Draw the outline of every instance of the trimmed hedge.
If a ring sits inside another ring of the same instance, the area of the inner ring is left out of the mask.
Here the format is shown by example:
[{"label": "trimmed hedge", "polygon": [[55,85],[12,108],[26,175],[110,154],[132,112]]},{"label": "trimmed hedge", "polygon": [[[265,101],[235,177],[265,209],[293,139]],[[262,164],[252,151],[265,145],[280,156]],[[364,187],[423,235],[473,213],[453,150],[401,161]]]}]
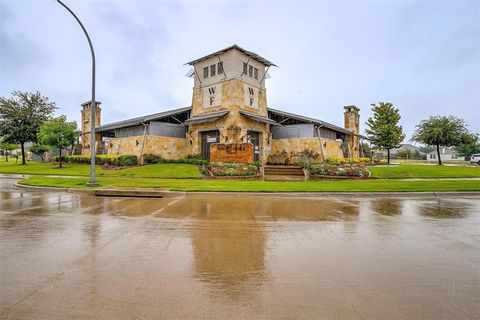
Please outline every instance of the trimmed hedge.
[{"label": "trimmed hedge", "polygon": [[165,159],[160,156],[151,154],[147,154],[143,156],[144,164],[151,164],[172,163],[180,163],[196,165],[203,166],[201,165],[206,165],[210,162],[199,155],[188,155],[186,159]]},{"label": "trimmed hedge", "polygon": [[[133,166],[138,165],[138,158],[134,155],[96,155],[95,160],[96,164],[101,165],[126,166]],[[71,156],[62,156],[62,160],[69,163],[90,163],[90,156],[80,155],[73,155]],[[58,162],[60,157],[56,156],[58,157],[54,157],[54,161]]]}]

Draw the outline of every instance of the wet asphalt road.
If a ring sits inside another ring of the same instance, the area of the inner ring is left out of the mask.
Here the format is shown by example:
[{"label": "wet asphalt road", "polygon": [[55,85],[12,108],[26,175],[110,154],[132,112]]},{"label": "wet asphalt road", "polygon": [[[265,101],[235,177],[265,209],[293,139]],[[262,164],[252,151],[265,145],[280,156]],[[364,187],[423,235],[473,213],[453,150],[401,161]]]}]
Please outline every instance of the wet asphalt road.
[{"label": "wet asphalt road", "polygon": [[161,199],[104,198],[53,192],[43,193],[14,189],[12,180],[1,178],[0,186],[0,319],[478,319],[480,315],[480,199],[458,197],[437,199],[340,197],[336,198],[218,195],[189,195],[185,197]]}]

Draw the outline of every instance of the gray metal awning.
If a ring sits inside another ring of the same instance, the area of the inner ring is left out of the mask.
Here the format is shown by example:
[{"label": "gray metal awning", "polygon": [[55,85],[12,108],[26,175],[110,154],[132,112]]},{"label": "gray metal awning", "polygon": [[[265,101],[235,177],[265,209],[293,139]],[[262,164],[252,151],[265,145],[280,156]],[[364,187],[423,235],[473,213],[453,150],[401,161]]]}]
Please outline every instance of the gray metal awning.
[{"label": "gray metal awning", "polygon": [[247,111],[241,110],[239,110],[240,114],[241,114],[251,119],[256,121],[274,125],[278,125],[279,124],[275,121],[266,117],[253,113]]},{"label": "gray metal awning", "polygon": [[147,122],[154,121],[170,116],[174,116],[181,113],[186,112],[190,112],[191,107],[183,107],[185,108],[180,108],[166,111],[158,113],[148,115],[111,123],[96,127],[96,131],[99,132],[107,131],[122,128],[139,125]]},{"label": "gray metal awning", "polygon": [[332,130],[350,135],[355,134],[350,130],[346,129],[329,123],[322,120],[312,118],[279,110],[267,107],[267,111],[273,114],[277,114],[282,116],[287,117],[307,123],[311,123],[319,126],[327,128]]},{"label": "gray metal awning", "polygon": [[214,112],[201,115],[194,116],[190,118],[185,121],[185,124],[189,125],[190,124],[200,123],[207,122],[211,122],[215,121],[229,113],[229,111],[220,111],[218,112]]}]

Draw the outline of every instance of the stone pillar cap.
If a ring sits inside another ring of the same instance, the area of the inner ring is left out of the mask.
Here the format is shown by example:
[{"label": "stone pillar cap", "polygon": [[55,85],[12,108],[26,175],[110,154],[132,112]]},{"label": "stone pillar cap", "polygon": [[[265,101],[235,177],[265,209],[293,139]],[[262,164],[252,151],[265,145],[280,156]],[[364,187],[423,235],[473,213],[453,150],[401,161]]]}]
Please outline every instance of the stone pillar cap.
[{"label": "stone pillar cap", "polygon": [[[81,104],[82,107],[87,106],[91,104],[91,100],[88,101]],[[96,101],[95,100],[96,104],[101,104],[101,103],[100,101]]]},{"label": "stone pillar cap", "polygon": [[353,105],[347,105],[349,106],[344,106],[344,109],[348,110],[348,109],[352,108],[358,111],[360,111],[360,110],[357,106]]}]

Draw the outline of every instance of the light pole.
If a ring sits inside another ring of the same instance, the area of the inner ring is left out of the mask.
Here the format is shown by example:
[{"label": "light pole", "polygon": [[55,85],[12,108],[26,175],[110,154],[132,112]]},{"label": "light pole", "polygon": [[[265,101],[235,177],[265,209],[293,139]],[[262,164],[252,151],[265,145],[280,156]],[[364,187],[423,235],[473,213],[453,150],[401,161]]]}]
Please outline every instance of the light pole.
[{"label": "light pole", "polygon": [[95,120],[96,112],[95,89],[95,55],[93,46],[90,38],[85,28],[80,20],[72,10],[60,0],[56,1],[63,6],[66,10],[71,13],[81,27],[88,41],[90,48],[92,60],[92,76],[91,99],[91,112],[90,151],[91,159],[90,180],[87,184],[87,186],[98,186],[95,177]]}]

